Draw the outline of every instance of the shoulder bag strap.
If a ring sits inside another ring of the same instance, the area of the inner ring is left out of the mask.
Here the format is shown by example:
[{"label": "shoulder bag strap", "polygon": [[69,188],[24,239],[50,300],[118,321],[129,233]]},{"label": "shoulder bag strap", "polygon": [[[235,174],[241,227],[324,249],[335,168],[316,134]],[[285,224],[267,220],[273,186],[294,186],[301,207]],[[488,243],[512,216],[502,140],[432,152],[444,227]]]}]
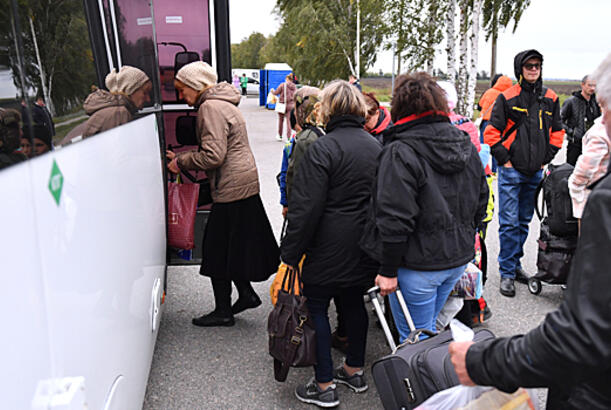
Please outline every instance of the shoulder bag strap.
[{"label": "shoulder bag strap", "polygon": [[542,87],[541,94],[535,98],[533,102],[527,107],[527,114],[520,117],[520,118],[501,138],[501,142],[503,142],[515,131],[522,125],[526,118],[528,118],[528,113],[533,106],[538,102],[542,100],[545,94],[547,89],[546,87]]},{"label": "shoulder bag strap", "polygon": [[495,104],[496,100],[492,102],[488,108],[481,116],[482,120],[484,116],[488,114],[488,112],[490,112]]},{"label": "shoulder bag strap", "polygon": [[[543,190],[543,185],[547,177],[545,174],[537,186],[535,193],[535,211],[540,221],[542,221],[545,208],[545,196],[544,194],[541,203],[538,198]],[[539,208],[539,204],[541,204],[541,208]]]}]

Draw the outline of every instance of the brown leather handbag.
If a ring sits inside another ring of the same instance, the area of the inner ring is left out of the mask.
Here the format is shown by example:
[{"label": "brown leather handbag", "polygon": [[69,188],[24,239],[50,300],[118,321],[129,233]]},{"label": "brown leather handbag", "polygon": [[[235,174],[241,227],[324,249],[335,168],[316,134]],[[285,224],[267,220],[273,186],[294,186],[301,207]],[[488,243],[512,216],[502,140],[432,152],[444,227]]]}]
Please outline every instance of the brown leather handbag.
[{"label": "brown leather handbag", "polygon": [[[269,353],[274,359],[274,376],[277,381],[285,382],[290,367],[303,367],[316,365],[316,340],[315,329],[306,305],[306,299],[303,295],[299,269],[289,268],[283,281],[282,286],[278,293],[278,298],[275,306],[269,315],[268,319]],[[294,292],[297,286],[299,293]]]}]

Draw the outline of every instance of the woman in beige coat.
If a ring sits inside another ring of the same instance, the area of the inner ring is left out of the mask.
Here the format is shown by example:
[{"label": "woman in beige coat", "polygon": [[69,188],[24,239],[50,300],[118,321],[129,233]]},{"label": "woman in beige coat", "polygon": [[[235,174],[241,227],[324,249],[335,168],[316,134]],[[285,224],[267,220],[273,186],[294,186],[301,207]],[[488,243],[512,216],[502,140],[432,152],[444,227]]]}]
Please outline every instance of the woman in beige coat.
[{"label": "woman in beige coat", "polygon": [[[89,95],[83,105],[86,113],[90,116],[81,129],[83,138],[97,134],[131,121],[137,111],[150,101],[150,93],[152,89],[152,83],[146,74],[138,68],[124,65],[118,72],[114,70],[106,76],[105,83],[109,91],[101,89],[96,90]],[[63,144],[68,141],[62,141]]]},{"label": "woman in beige coat", "polygon": [[[169,171],[176,173],[185,170],[204,170],[209,178],[213,203],[204,234],[202,263],[200,273],[211,278],[216,306],[215,311],[192,320],[196,326],[231,326],[235,323],[233,315],[247,309],[259,306],[261,301],[249,282],[265,281],[276,271],[279,261],[279,250],[259,195],[259,185],[257,169],[249,144],[245,121],[237,106],[241,98],[239,93],[232,85],[225,82],[218,83],[215,71],[207,63],[199,61],[188,64],[176,73],[175,85],[181,99],[198,110],[196,134],[199,141],[199,149],[178,154],[168,151]],[[236,285],[239,296],[237,302],[231,306],[231,281]]]}]

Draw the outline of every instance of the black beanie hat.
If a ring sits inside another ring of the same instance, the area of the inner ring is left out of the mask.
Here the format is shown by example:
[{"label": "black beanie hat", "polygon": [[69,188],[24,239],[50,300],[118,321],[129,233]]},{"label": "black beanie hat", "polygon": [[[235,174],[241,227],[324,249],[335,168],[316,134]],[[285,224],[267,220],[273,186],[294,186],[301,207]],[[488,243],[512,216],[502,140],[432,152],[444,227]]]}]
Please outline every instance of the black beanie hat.
[{"label": "black beanie hat", "polygon": [[35,124],[33,127],[33,131],[34,133],[33,137],[39,139],[43,142],[51,149],[52,147],[52,139],[50,133],[48,129],[45,125],[39,124]]}]

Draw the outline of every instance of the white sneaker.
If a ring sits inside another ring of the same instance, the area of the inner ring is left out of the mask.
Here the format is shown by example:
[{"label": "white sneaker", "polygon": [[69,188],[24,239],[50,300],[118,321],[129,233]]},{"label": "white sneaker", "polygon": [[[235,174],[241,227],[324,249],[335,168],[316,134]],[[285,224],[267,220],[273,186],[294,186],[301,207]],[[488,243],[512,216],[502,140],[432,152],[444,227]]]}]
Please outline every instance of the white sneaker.
[{"label": "white sneaker", "polygon": [[283,138],[282,140],[282,136],[278,135],[277,134],[276,139],[277,141],[282,142]]}]

